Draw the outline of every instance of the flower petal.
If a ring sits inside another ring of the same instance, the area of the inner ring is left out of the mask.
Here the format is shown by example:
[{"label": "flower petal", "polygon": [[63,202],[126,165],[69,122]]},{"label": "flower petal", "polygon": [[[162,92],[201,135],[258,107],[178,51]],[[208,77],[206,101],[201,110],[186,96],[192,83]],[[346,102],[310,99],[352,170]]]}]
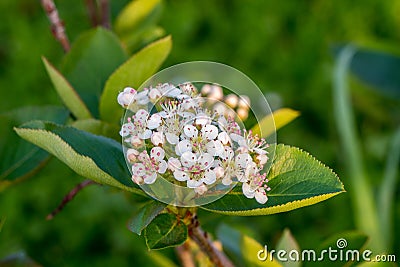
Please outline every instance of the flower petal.
[{"label": "flower petal", "polygon": [[214,171],[209,169],[205,171],[203,179],[203,182],[208,185],[213,184],[216,180],[216,175]]},{"label": "flower petal", "polygon": [[168,168],[173,171],[178,170],[180,170],[181,166],[181,163],[179,159],[172,157],[171,156],[168,160]]},{"label": "flower petal", "polygon": [[151,142],[156,146],[164,144],[165,140],[164,135],[162,132],[153,132],[151,136]]},{"label": "flower petal", "polygon": [[178,170],[175,170],[173,173],[175,179],[179,181],[187,181],[189,176],[186,172]]},{"label": "flower petal", "polygon": [[166,161],[165,160],[161,160],[159,163],[158,168],[158,173],[163,174],[166,172],[168,165]]},{"label": "flower petal", "polygon": [[255,191],[255,199],[261,204],[265,204],[267,202],[268,198],[264,189],[262,188],[260,188]]},{"label": "flower petal", "polygon": [[145,174],[145,166],[141,163],[134,163],[132,167],[132,171],[133,175],[138,176],[144,176]]},{"label": "flower petal", "polygon": [[214,156],[219,156],[224,154],[224,147],[220,141],[218,140],[213,140],[209,142],[206,145],[207,152]]},{"label": "flower petal", "polygon": [[187,181],[187,187],[190,188],[196,188],[202,185],[204,183],[200,180],[198,181],[192,178],[189,178]]},{"label": "flower petal", "polygon": [[155,171],[154,173],[148,174],[147,173],[144,177],[143,175],[144,183],[148,184],[152,184],[156,181],[157,175],[157,174]]},{"label": "flower petal", "polygon": [[218,139],[222,144],[227,145],[229,143],[231,143],[231,139],[227,133],[223,131],[224,132],[220,132],[218,135]]},{"label": "flower petal", "polygon": [[216,126],[209,124],[208,124],[204,126],[203,127],[201,130],[203,136],[209,140],[214,140],[218,135],[218,128]]},{"label": "flower petal", "polygon": [[185,135],[191,138],[197,137],[198,135],[198,130],[192,125],[185,125],[184,127],[184,131]]},{"label": "flower petal", "polygon": [[186,167],[190,167],[194,165],[196,163],[197,159],[197,155],[189,151],[187,151],[183,153],[181,157],[181,161],[182,165]]},{"label": "flower petal", "polygon": [[143,123],[147,120],[148,116],[149,115],[147,111],[143,109],[139,109],[134,116],[135,121],[137,121]]},{"label": "flower petal", "polygon": [[161,117],[160,115],[156,113],[156,114],[151,115],[151,116],[147,122],[147,127],[150,129],[154,129],[160,126],[161,122],[162,122]]},{"label": "flower petal", "polygon": [[190,151],[192,150],[192,146],[189,140],[182,140],[176,145],[175,149],[175,153],[179,156],[180,156],[185,152]]},{"label": "flower petal", "polygon": [[197,194],[202,195],[206,192],[207,192],[208,188],[203,184],[198,187],[193,190],[197,193]]},{"label": "flower petal", "polygon": [[178,144],[179,141],[179,137],[177,135],[170,133],[165,133],[166,138],[169,143],[173,145],[176,144]]},{"label": "flower petal", "polygon": [[204,169],[206,168],[210,168],[211,167],[214,160],[214,159],[212,155],[208,153],[204,153],[199,156],[197,162],[198,160],[199,165]]},{"label": "flower petal", "polygon": [[165,155],[165,152],[163,148],[159,147],[153,147],[150,152],[150,157],[155,159],[159,161],[163,159]]},{"label": "flower petal", "polygon": [[243,183],[242,188],[243,194],[248,198],[254,198],[255,195],[255,191],[250,189],[252,188],[250,186],[248,183]]},{"label": "flower petal", "polygon": [[243,153],[238,155],[237,154],[235,162],[236,166],[238,166],[242,168],[246,168],[247,165],[251,162],[252,162],[252,159],[250,155],[246,153]]}]

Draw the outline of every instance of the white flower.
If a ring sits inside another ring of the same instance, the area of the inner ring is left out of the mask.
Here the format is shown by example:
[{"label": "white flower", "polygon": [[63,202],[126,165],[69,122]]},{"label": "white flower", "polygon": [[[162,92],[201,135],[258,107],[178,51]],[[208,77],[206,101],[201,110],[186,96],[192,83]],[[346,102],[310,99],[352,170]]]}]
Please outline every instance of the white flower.
[{"label": "white flower", "polygon": [[238,145],[240,146],[242,151],[246,151],[253,152],[259,155],[264,155],[268,153],[266,149],[268,148],[268,144],[266,143],[265,139],[261,138],[257,135],[253,135],[251,131],[247,132],[244,132],[244,136],[240,136],[237,140]]},{"label": "white flower", "polygon": [[213,184],[216,180],[216,173],[210,168],[213,164],[213,158],[210,154],[206,153],[202,154],[198,157],[194,153],[187,151],[182,154],[180,161],[182,166],[179,170],[177,167],[173,173],[175,178],[179,181],[187,181],[187,187],[192,188],[196,188],[202,185],[203,183],[208,185]]},{"label": "white flower", "polygon": [[167,83],[165,83],[158,86],[157,87],[162,96],[175,98],[182,93],[182,91],[174,86],[174,85]]},{"label": "white flower", "polygon": [[141,109],[136,112],[136,113],[132,118],[128,118],[128,123],[123,124],[121,129],[120,134],[123,137],[131,136],[132,137],[124,140],[127,142],[131,142],[132,144],[136,144],[140,143],[140,139],[146,139],[150,138],[152,133],[151,130],[147,129],[147,123],[148,113],[145,109]]},{"label": "white flower", "polygon": [[160,91],[156,88],[151,88],[148,95],[151,101],[154,102],[160,98],[162,97],[162,95]]},{"label": "white flower", "polygon": [[145,91],[138,92],[134,89],[130,87],[126,87],[123,92],[119,93],[118,97],[117,98],[118,103],[123,107],[126,108],[132,103],[136,102],[141,105],[146,105],[149,101],[148,94],[148,90],[143,90]]},{"label": "white flower", "polygon": [[156,114],[158,113],[151,115],[149,119],[147,121],[147,127],[152,130],[160,126],[162,122],[162,118],[161,118],[160,114]]},{"label": "white flower", "polygon": [[197,194],[202,195],[208,190],[206,185],[203,184],[195,188],[194,189],[194,190]]},{"label": "white flower", "polygon": [[146,151],[141,152],[137,157],[139,162],[133,164],[132,169],[132,179],[135,181],[143,182],[146,184],[151,184],[155,182],[157,177],[157,173],[163,174],[167,169],[167,164],[164,159],[165,153],[163,149],[159,147],[152,147],[150,154],[150,158]]},{"label": "white flower", "polygon": [[266,174],[260,174],[259,169],[258,170],[255,163],[249,165],[250,166],[246,169],[246,173],[245,175],[247,179],[242,185],[242,190],[244,195],[248,198],[255,198],[257,202],[261,204],[265,204],[267,202],[268,198],[265,191],[269,191],[271,189],[265,184],[269,181],[266,178]]}]

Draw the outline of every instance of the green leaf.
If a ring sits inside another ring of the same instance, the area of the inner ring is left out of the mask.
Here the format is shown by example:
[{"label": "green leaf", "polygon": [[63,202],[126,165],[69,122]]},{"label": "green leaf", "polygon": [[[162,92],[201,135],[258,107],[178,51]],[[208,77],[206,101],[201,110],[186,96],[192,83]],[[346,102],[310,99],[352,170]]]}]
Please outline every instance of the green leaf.
[{"label": "green leaf", "polygon": [[353,251],[355,258],[359,253],[359,262],[363,262],[362,256],[362,252],[364,251],[368,238],[366,235],[359,232],[353,231],[336,234],[325,241],[316,249],[316,253],[315,258],[317,259],[321,256],[323,249],[328,251],[330,247],[332,250],[343,251],[343,260],[347,256],[349,260],[344,260],[342,261],[339,259],[340,253],[332,253],[338,256],[338,260],[330,260],[327,252],[322,260],[307,260],[305,259],[303,267],[320,266],[329,267],[340,266],[344,266],[346,262],[351,262],[353,258],[352,253]]},{"label": "green leaf", "polygon": [[0,191],[4,189],[11,184],[31,175],[41,168],[49,158],[49,154],[35,146],[23,140],[16,135],[12,128],[16,126],[31,120],[42,119],[59,123],[64,123],[66,120],[69,114],[67,110],[61,107],[49,106],[45,106],[41,107],[25,107],[10,111],[0,114],[0,131],[1,135],[0,144]]},{"label": "green leaf", "polygon": [[[300,114],[299,112],[288,108],[283,108],[273,112],[272,114],[266,116],[257,124],[252,128],[252,130],[254,134],[258,134],[262,137],[266,137],[268,136],[289,123],[299,116]],[[275,130],[273,126],[273,125],[275,124]]]},{"label": "green leaf", "polygon": [[27,267],[38,267],[42,266],[33,260],[24,252],[19,252],[10,255],[2,259],[0,259],[0,266],[9,267],[22,267],[20,266]]},{"label": "green leaf", "polygon": [[[376,51],[367,49],[357,48],[350,64],[351,72],[355,74],[360,80],[372,86],[380,92],[388,96],[400,98],[400,57],[395,55],[379,51]],[[337,48],[337,52],[341,51],[344,47],[344,46]]]},{"label": "green leaf", "polygon": [[6,220],[6,217],[0,217],[0,232],[1,232]]},{"label": "green leaf", "polygon": [[144,195],[143,191],[136,186],[131,180],[129,171],[125,161],[122,149],[121,144],[111,139],[102,136],[98,136],[69,126],[64,126],[42,121],[35,121],[24,124],[15,129],[18,135],[30,142],[44,149],[55,156],[80,175],[93,180],[98,183],[113,186],[121,189],[139,194]]},{"label": "green leaf", "polygon": [[[270,260],[269,252],[266,256],[265,248],[254,239],[242,233],[238,230],[222,223],[217,229],[217,233],[218,239],[222,242],[224,251],[241,266],[256,266],[279,267],[283,266],[279,262]],[[267,259],[265,261],[258,259],[259,253],[261,257],[265,257]]]},{"label": "green leaf", "polygon": [[161,12],[161,0],[136,0],[132,1],[127,5],[125,7],[118,16],[115,21],[115,29],[116,33],[123,36],[127,34],[138,33],[143,29],[155,23],[159,16]]},{"label": "green leaf", "polygon": [[169,247],[176,246],[183,244],[187,239],[187,226],[178,218],[174,215],[169,213],[165,213],[157,216],[145,229],[144,235],[146,240],[146,244],[149,249],[160,249]]},{"label": "green leaf", "polygon": [[117,125],[94,119],[86,119],[82,120],[77,120],[75,121],[70,125],[78,129],[98,135],[100,135],[108,137],[113,139],[117,141],[121,141],[121,136],[119,135],[120,127]]},{"label": "green leaf", "polygon": [[73,44],[69,53],[65,56],[62,69],[65,76],[75,89],[86,104],[93,115],[97,118],[98,112],[99,99],[106,81],[113,71],[125,61],[127,56],[118,39],[113,33],[105,29],[99,27],[88,31],[79,36],[77,40]]},{"label": "green leaf", "polygon": [[139,235],[141,234],[142,230],[146,228],[150,223],[166,206],[166,205],[158,201],[152,200],[151,200],[138,207],[137,209],[128,223],[128,229],[133,232]]},{"label": "green leaf", "polygon": [[[299,252],[301,251],[297,242],[293,236],[292,235],[289,229],[285,229],[281,237],[278,242],[276,247],[276,251],[283,250],[287,252],[289,252],[293,250]],[[301,260],[302,259],[293,261],[288,256],[288,261],[282,261],[281,264],[284,267],[300,267],[301,265]]]},{"label": "green leaf", "polygon": [[309,154],[297,148],[284,145],[277,145],[273,162],[271,169],[267,176],[269,180],[268,184],[271,188],[271,191],[267,192],[268,200],[266,204],[260,204],[254,199],[248,199],[242,194],[242,190],[240,186],[236,186],[233,190],[219,200],[204,206],[202,208],[210,211],[230,215],[248,216],[257,215],[265,215],[288,211],[320,202],[345,191],[342,184],[335,173]]},{"label": "green leaf", "polygon": [[86,119],[91,118],[91,114],[85,105],[76,91],[55,67],[51,64],[48,61],[45,57],[41,57],[44,64],[55,89],[65,105],[77,119]]},{"label": "green leaf", "polygon": [[123,90],[127,86],[131,86],[137,88],[148,78],[156,72],[168,55],[171,49],[172,43],[171,39],[169,36],[152,43],[147,46],[131,57],[131,58],[115,71],[107,81],[100,102],[100,116],[104,121],[113,122],[119,121],[123,114],[123,110],[117,102],[118,93]]}]

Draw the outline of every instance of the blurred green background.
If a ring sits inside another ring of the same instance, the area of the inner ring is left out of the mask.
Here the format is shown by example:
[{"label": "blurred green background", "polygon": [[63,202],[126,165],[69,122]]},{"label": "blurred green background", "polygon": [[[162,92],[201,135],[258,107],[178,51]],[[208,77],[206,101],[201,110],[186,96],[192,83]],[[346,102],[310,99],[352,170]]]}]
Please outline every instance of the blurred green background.
[{"label": "blurred green background", "polygon": [[[284,106],[299,110],[302,116],[278,132],[278,141],[303,148],[335,170],[346,186],[348,180],[333,118],[332,91],[333,45],[351,42],[361,46],[384,49],[399,53],[396,48],[400,42],[400,0],[318,1],[254,1],[168,0],[164,2],[159,24],[173,39],[173,49],[164,66],[192,60],[207,60],[220,62],[233,66],[248,75],[265,93],[273,108]],[[83,179],[57,160],[53,158],[49,165],[36,176],[0,193],[0,215],[7,218],[0,235],[0,258],[19,251],[24,251],[32,258],[45,266],[128,266],[135,264],[146,267],[147,257],[154,257],[145,247],[144,239],[128,231],[125,225],[136,202],[130,196],[107,188],[92,186],[84,190],[52,221],[45,221],[45,216],[56,207],[66,193]],[[44,55],[57,65],[63,56],[62,48],[52,37],[47,19],[38,0],[1,0],[0,5],[0,112],[27,105],[61,104],[47,76],[40,57]],[[205,213],[200,215],[205,229],[213,231],[215,225],[222,222],[241,227],[248,227],[246,231],[261,243],[273,246],[284,228],[289,227],[302,248],[314,248],[328,236],[341,231],[354,229],[348,194],[342,194],[323,203],[282,214],[262,217],[238,218]],[[352,81],[352,96],[359,131],[363,141],[363,150],[373,185],[380,183],[389,138],[399,121],[398,102],[379,94],[356,81]],[[71,41],[90,26],[83,0],[57,0],[57,5]],[[129,0],[111,1],[113,19]],[[400,225],[400,203],[395,203],[395,225]],[[161,251],[175,261],[173,249]],[[395,239],[395,253],[400,256],[400,241]],[[397,226],[394,236],[400,237],[400,230]],[[398,188],[395,194],[399,200],[400,192]]]}]

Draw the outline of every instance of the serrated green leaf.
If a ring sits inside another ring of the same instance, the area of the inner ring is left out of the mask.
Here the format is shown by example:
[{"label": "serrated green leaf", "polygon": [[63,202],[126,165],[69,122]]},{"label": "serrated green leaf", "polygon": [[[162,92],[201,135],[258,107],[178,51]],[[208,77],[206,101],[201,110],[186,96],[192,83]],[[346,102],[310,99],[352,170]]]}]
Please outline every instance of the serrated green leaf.
[{"label": "serrated green leaf", "polygon": [[336,234],[330,237],[319,246],[316,250],[316,254],[315,258],[320,258],[323,250],[328,251],[330,247],[332,251],[333,250],[342,251],[343,259],[347,256],[349,260],[344,260],[342,261],[339,259],[340,253],[333,253],[334,257],[335,255],[339,258],[336,260],[331,260],[328,255],[328,253],[325,253],[323,258],[319,260],[305,260],[303,266],[308,267],[316,266],[320,266],[335,267],[344,266],[344,263],[348,263],[353,261],[353,256],[355,260],[358,253],[359,257],[359,262],[363,262],[362,256],[362,252],[364,249],[368,240],[368,236],[359,232],[353,231]]},{"label": "serrated green leaf", "polygon": [[94,116],[98,117],[98,111],[99,99],[106,81],[113,71],[128,58],[118,39],[113,33],[103,28],[99,27],[88,31],[79,36],[77,40],[73,44],[70,51],[64,58],[62,70],[65,76],[75,89]]},{"label": "serrated green leaf", "polygon": [[129,221],[128,224],[128,229],[133,232],[139,235],[141,234],[142,230],[146,228],[151,222],[166,206],[165,204],[158,201],[152,200],[150,200],[142,205],[142,206],[137,208],[132,217]]},{"label": "serrated green leaf", "polygon": [[44,149],[55,156],[80,175],[93,180],[98,183],[113,186],[131,192],[144,195],[143,191],[136,186],[130,179],[130,174],[123,155],[121,144],[111,139],[102,136],[98,136],[69,126],[64,126],[42,121],[34,121],[22,125],[15,129],[18,135],[30,142]]},{"label": "serrated green leaf", "polygon": [[118,93],[123,90],[127,86],[131,86],[137,88],[148,78],[156,72],[168,55],[171,49],[172,44],[171,37],[169,36],[152,43],[147,46],[134,55],[113,73],[107,81],[100,101],[100,117],[104,120],[110,122],[116,122],[123,116],[123,109],[118,105],[117,100]]},{"label": "serrated green leaf", "polygon": [[146,244],[149,249],[160,249],[169,247],[176,246],[183,244],[187,239],[187,226],[178,218],[174,215],[169,213],[165,213],[157,216],[145,229],[144,235],[146,240]]},{"label": "serrated green leaf", "polygon": [[[300,114],[299,112],[288,108],[283,108],[275,111],[271,114],[266,116],[258,123],[252,128],[252,130],[254,134],[258,134],[262,137],[266,137],[270,135],[276,130],[276,131],[289,123],[299,116]],[[274,125],[275,123],[275,127],[274,129]]]},{"label": "serrated green leaf", "polygon": [[[298,244],[294,237],[292,235],[289,229],[285,229],[281,237],[278,242],[276,247],[276,251],[283,250],[287,252],[294,251],[300,252],[300,249]],[[289,256],[287,261],[282,261],[280,262],[283,267],[300,267],[301,265],[301,259],[299,260],[296,259],[295,261],[291,260]]]},{"label": "serrated green leaf", "polygon": [[86,119],[82,120],[77,120],[75,121],[70,125],[78,129],[98,135],[100,135],[108,137],[113,139],[117,141],[121,141],[121,136],[119,135],[120,127],[117,125],[94,119]]},{"label": "serrated green leaf", "polygon": [[248,216],[259,215],[265,215],[288,211],[320,202],[345,191],[342,184],[335,173],[309,154],[297,148],[284,145],[277,145],[273,162],[271,169],[267,176],[271,190],[267,193],[268,199],[267,204],[260,204],[254,199],[248,199],[242,194],[242,190],[240,186],[236,186],[233,190],[219,200],[201,207],[204,209],[215,212],[230,215]]},{"label": "serrated green leaf", "polygon": [[45,57],[42,57],[42,60],[46,68],[48,74],[53,84],[53,85],[59,96],[65,105],[77,119],[87,119],[92,117],[89,111],[76,91],[55,67],[51,64],[48,61]]},{"label": "serrated green leaf", "polygon": [[131,34],[133,32],[137,32],[149,25],[154,24],[161,12],[161,0],[134,0],[129,3],[120,13],[117,17],[115,21],[115,29],[116,33],[123,36],[127,34]]},{"label": "serrated green leaf", "polygon": [[[254,266],[281,267],[282,265],[278,262],[274,260],[273,261],[269,260],[270,258],[269,254],[262,245],[252,238],[242,233],[238,230],[225,224],[221,224],[217,229],[217,233],[218,239],[222,242],[224,251],[240,266]],[[264,257],[267,259],[265,261],[258,259],[259,253],[261,258]]]},{"label": "serrated green leaf", "polygon": [[42,119],[59,123],[64,123],[66,120],[69,114],[67,110],[61,107],[49,106],[45,106],[41,107],[25,107],[0,114],[0,132],[2,137],[0,140],[0,191],[13,183],[18,181],[23,178],[29,176],[42,167],[49,157],[49,154],[35,146],[23,140],[16,135],[12,128],[16,126],[31,120]]}]

